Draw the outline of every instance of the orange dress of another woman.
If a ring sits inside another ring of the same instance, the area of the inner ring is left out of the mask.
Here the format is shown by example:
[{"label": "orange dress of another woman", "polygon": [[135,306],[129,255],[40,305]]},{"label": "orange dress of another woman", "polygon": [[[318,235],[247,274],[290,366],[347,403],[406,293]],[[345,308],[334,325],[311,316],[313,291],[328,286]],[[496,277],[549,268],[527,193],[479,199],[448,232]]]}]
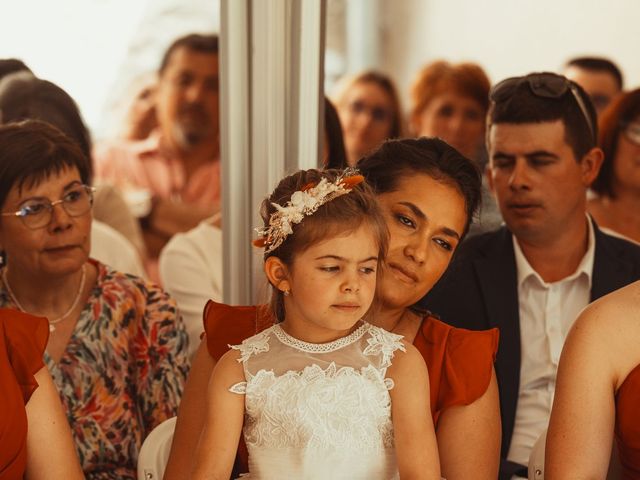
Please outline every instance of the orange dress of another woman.
[{"label": "orange dress of another woman", "polygon": [[25,406],[38,385],[33,375],[44,367],[43,356],[49,335],[47,319],[8,309],[0,309],[0,478],[4,480],[22,480],[25,472],[27,459],[26,445],[27,441],[27,419]]},{"label": "orange dress of another woman", "polygon": [[[473,331],[452,327],[431,316],[426,316],[413,344],[421,352],[429,371],[431,413],[436,428],[441,413],[450,406],[469,405],[482,396],[489,386],[498,345],[499,333],[497,329],[482,331]],[[229,350],[229,345],[237,345],[247,338],[273,325],[273,317],[268,305],[252,306],[231,306],[214,302],[210,300],[204,308],[204,323],[209,353],[216,361]],[[247,452],[243,440],[238,451],[240,472],[247,472]]]},{"label": "orange dress of another woman", "polygon": [[629,373],[616,394],[616,409],[615,432],[621,468],[621,480],[630,480],[640,478],[640,415],[638,415],[638,409],[640,405],[640,364]]}]

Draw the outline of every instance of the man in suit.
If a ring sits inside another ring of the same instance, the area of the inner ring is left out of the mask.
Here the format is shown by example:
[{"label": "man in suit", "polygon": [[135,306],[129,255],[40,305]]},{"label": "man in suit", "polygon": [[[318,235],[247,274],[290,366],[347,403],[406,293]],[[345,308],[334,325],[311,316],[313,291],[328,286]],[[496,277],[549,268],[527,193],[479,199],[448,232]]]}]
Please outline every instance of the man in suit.
[{"label": "man in suit", "polygon": [[557,367],[564,339],[577,315],[589,302],[640,278],[640,247],[602,233],[586,213],[586,190],[597,174],[603,159],[602,151],[596,147],[597,127],[595,110],[584,90],[564,77],[546,73],[508,79],[492,88],[487,130],[487,144],[489,155],[488,180],[507,226],[470,239],[461,245],[448,272],[421,303],[444,320],[458,327],[477,329],[499,327],[501,337],[496,362],[496,370],[499,384],[502,420],[501,479],[527,477],[526,467],[531,449],[539,436],[546,429],[553,400]]}]

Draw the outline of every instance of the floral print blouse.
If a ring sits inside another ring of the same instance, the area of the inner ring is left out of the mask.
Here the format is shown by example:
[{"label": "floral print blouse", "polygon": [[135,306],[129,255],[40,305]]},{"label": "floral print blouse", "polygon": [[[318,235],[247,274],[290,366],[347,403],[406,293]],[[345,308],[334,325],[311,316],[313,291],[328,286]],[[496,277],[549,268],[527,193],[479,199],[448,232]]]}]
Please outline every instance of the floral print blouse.
[{"label": "floral print blouse", "polygon": [[[151,430],[163,421],[176,415],[188,369],[188,337],[174,301],[161,288],[138,277],[118,272],[98,262],[91,260],[98,270],[97,281],[60,360],[56,363],[45,352],[45,362],[59,391],[74,437],[76,446],[85,475],[89,480],[135,479],[138,452],[143,441]],[[4,285],[0,282],[0,307],[15,307],[7,293]]]}]

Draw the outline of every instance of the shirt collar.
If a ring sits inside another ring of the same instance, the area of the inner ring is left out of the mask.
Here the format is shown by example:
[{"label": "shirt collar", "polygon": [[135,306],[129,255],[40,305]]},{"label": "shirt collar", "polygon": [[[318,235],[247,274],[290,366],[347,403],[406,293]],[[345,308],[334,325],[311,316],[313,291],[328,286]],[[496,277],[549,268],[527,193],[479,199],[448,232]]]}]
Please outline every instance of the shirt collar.
[{"label": "shirt collar", "polygon": [[[586,275],[589,283],[589,289],[591,287],[595,250],[595,233],[592,219],[587,214],[588,234],[588,247],[586,252],[574,273],[560,281],[570,281],[582,274]],[[518,288],[521,288],[524,282],[531,277],[537,278],[540,284],[547,287],[549,284],[543,280],[539,274],[533,269],[523,253],[515,235],[512,235],[513,244],[517,274],[517,280]]]}]

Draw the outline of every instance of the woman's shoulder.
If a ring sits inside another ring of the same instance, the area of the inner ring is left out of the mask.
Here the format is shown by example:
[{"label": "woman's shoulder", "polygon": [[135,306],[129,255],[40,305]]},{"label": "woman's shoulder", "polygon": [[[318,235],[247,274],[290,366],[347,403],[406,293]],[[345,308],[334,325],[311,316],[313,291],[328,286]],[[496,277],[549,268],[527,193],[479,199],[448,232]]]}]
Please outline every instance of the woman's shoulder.
[{"label": "woman's shoulder", "polygon": [[436,416],[445,408],[456,405],[468,405],[482,396],[488,387],[492,376],[493,366],[498,348],[499,334],[498,329],[475,331],[453,327],[432,316],[426,316],[414,341],[414,346],[420,351],[428,367],[432,397],[432,408]]},{"label": "woman's shoulder", "polygon": [[4,348],[7,353],[8,361],[21,388],[25,403],[37,387],[37,383],[33,375],[44,366],[42,358],[49,338],[49,327],[46,318],[38,317],[11,309],[0,309],[0,343],[4,343]]},{"label": "woman's shoulder", "polygon": [[239,345],[244,340],[260,332],[274,324],[273,316],[268,305],[234,306],[209,300],[204,308],[203,319],[208,351],[212,358],[218,360],[228,349],[230,345]]},{"label": "woman's shoulder", "polygon": [[172,304],[175,302],[168,293],[157,284],[153,282],[136,275],[119,271],[99,261],[91,259],[91,261],[98,271],[96,283],[101,292],[101,295],[109,299],[111,303],[130,298],[137,297],[146,301],[155,303],[160,302],[168,302]]}]

